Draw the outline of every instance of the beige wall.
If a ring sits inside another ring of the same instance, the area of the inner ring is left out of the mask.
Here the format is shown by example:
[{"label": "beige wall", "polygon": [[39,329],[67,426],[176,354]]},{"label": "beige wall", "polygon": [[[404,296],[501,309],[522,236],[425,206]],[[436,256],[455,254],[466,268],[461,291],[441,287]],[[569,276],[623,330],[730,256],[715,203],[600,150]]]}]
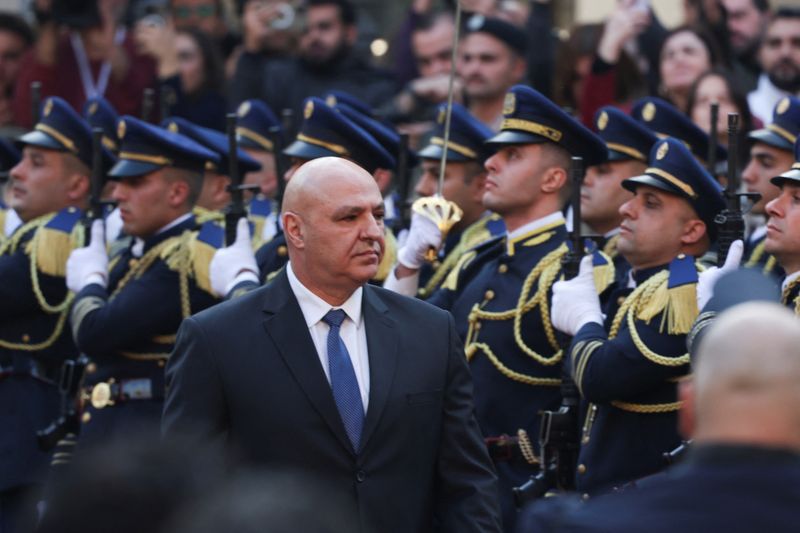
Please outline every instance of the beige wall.
[{"label": "beige wall", "polygon": [[[611,11],[617,0],[576,0],[576,8],[575,13],[577,22],[581,23],[598,22],[602,21]],[[653,8],[659,18],[666,27],[673,27],[678,25],[682,22],[683,16],[683,0],[650,0]]]}]

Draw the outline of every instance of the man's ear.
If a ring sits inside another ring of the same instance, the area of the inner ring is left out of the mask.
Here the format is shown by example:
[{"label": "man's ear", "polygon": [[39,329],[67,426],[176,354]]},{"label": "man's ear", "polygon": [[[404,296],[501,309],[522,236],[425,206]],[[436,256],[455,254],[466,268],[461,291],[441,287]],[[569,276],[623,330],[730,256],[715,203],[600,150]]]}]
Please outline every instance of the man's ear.
[{"label": "man's ear", "polygon": [[695,431],[696,425],[695,398],[694,383],[691,377],[679,383],[678,392],[681,405],[678,417],[678,426],[680,434],[687,440],[692,438]]},{"label": "man's ear", "polygon": [[541,188],[544,193],[558,193],[565,185],[567,181],[567,174],[566,170],[560,167],[554,166],[546,169],[541,182]]},{"label": "man's ear", "polygon": [[90,177],[85,174],[75,172],[70,175],[67,180],[68,185],[67,190],[67,197],[71,203],[79,203],[87,199],[90,193],[91,186]]},{"label": "man's ear", "polygon": [[681,241],[683,245],[693,245],[699,242],[707,233],[707,229],[706,225],[701,219],[694,218],[687,221],[684,225],[684,229]]},{"label": "man's ear", "polygon": [[302,218],[289,210],[281,215],[285,235],[288,243],[295,249],[305,249],[305,238],[303,222]]},{"label": "man's ear", "polygon": [[188,203],[188,201],[190,194],[190,186],[184,179],[175,179],[168,182],[167,197],[169,205],[173,207],[178,207]]}]

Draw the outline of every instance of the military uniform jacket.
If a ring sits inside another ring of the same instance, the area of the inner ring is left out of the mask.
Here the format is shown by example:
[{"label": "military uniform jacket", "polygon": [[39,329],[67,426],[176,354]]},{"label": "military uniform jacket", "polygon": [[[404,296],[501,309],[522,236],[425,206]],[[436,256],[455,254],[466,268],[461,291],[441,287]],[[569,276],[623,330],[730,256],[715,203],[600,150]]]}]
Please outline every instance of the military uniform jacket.
[{"label": "military uniform jacket", "polygon": [[[686,347],[686,333],[669,333],[666,314],[680,310],[659,309],[657,301],[666,289],[668,269],[664,266],[633,273],[638,288],[620,290],[612,294],[608,316],[610,333],[600,324],[590,323],[583,326],[573,338],[569,353],[570,370],[583,398],[588,404],[583,430],[576,485],[581,492],[596,492],[652,474],[666,466],[661,456],[681,444],[677,430],[677,381],[689,372],[689,358]],[[643,309],[653,316],[643,320]]]},{"label": "military uniform jacket", "polygon": [[785,275],[784,271],[778,263],[775,257],[765,251],[766,232],[754,239],[746,241],[745,251],[743,261],[743,265],[749,268],[754,268],[759,270],[766,275],[771,275],[778,279],[782,279]]},{"label": "military uniform jacket", "polygon": [[[100,409],[89,408],[81,438],[114,430],[114,426],[126,418],[123,412],[137,418],[144,424],[157,425],[164,393],[163,368],[174,345],[176,333],[182,319],[219,301],[211,293],[208,278],[209,253],[203,253],[203,232],[197,233],[194,216],[146,240],[141,255],[136,258],[131,245],[110,260],[108,289],[92,283],[78,293],[72,311],[72,325],[77,346],[92,359],[84,382],[90,390],[94,384],[111,380],[119,385],[128,384],[121,392],[127,397],[116,400],[114,406]],[[130,397],[151,401],[127,401]],[[216,226],[209,224],[203,227],[212,228]],[[213,236],[219,238],[219,230]]]},{"label": "military uniform jacket", "polygon": [[72,297],[67,290],[64,278],[66,261],[72,248],[82,244],[83,233],[79,224],[81,213],[74,207],[36,219],[18,228],[0,248],[0,368],[0,440],[0,490],[41,481],[48,455],[39,451],[35,433],[53,422],[58,414],[59,397],[56,388],[50,380],[56,379],[62,360],[78,355],[68,328],[68,311]]}]

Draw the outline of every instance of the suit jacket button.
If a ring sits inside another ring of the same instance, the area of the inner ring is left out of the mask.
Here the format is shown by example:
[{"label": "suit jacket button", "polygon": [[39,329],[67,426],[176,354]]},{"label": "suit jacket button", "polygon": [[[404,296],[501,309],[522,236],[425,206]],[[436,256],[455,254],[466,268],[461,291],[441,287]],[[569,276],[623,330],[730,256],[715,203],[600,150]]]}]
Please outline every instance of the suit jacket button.
[{"label": "suit jacket button", "polygon": [[366,473],[362,470],[359,470],[356,474],[356,478],[357,482],[361,483],[361,482],[365,481],[366,477]]}]

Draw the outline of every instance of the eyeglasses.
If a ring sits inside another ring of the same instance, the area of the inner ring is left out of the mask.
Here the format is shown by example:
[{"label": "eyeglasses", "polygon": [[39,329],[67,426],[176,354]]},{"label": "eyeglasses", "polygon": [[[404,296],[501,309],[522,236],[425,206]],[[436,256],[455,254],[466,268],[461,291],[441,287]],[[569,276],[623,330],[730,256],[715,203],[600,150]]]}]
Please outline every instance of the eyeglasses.
[{"label": "eyeglasses", "polygon": [[193,14],[201,18],[208,18],[216,15],[216,6],[213,2],[211,3],[192,6],[177,6],[173,8],[173,14],[176,19],[189,19]]}]

